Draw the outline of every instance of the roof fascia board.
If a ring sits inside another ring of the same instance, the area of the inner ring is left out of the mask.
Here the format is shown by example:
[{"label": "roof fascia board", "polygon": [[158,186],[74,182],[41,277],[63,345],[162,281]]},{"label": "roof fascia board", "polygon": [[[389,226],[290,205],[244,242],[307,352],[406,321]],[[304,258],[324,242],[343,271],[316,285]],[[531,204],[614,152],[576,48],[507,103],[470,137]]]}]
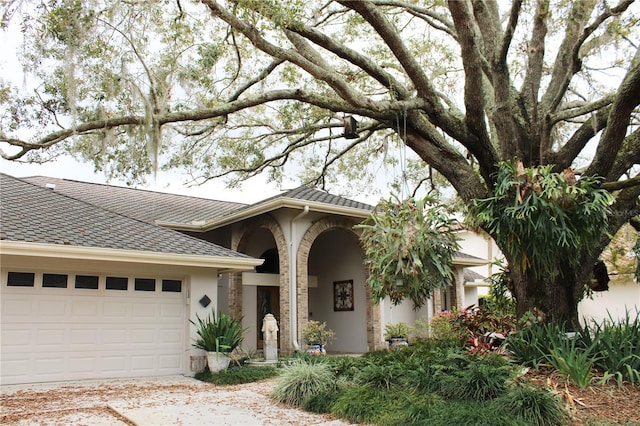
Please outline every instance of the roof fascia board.
[{"label": "roof fascia board", "polygon": [[260,203],[237,212],[204,223],[190,224],[156,221],[155,224],[176,230],[195,231],[203,232],[238,222],[265,213],[281,208],[289,208],[300,209],[309,206],[310,211],[325,213],[336,214],[366,219],[372,211],[363,209],[335,205],[326,203],[316,202],[290,198],[278,198],[264,203]]},{"label": "roof fascia board", "polygon": [[112,249],[78,246],[21,242],[2,240],[0,244],[0,254],[9,255],[71,259],[121,262],[131,263],[158,264],[189,267],[215,268],[224,272],[245,271],[250,270],[263,263],[263,259],[245,258],[239,258],[215,256],[192,255]]},{"label": "roof fascia board", "polygon": [[455,257],[453,260],[453,265],[457,266],[461,266],[465,267],[469,266],[482,266],[491,263],[487,260],[481,259],[471,259],[467,258]]}]

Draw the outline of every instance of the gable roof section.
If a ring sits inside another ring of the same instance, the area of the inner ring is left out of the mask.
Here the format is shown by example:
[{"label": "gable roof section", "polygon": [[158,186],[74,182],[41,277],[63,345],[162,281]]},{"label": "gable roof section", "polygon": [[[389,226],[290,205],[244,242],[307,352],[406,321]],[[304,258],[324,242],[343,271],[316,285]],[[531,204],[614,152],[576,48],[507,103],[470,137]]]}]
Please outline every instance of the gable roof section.
[{"label": "gable roof section", "polygon": [[55,192],[63,194],[94,205],[113,212],[150,223],[162,222],[188,224],[205,222],[217,217],[246,206],[246,204],[222,201],[125,187],[40,176],[25,177],[22,180],[44,187],[48,185],[55,185]]},{"label": "gable roof section", "polygon": [[303,209],[308,206],[310,211],[341,215],[364,219],[369,216],[374,207],[370,205],[335,195],[303,185],[299,187],[269,198],[255,204],[246,206],[239,209],[217,217],[212,220],[199,224],[183,224],[158,221],[157,223],[171,228],[198,231],[205,231],[227,225],[278,209],[282,208]]},{"label": "gable roof section", "polygon": [[[61,254],[68,251],[80,256],[84,253],[92,253],[97,258],[102,253],[133,257],[138,253],[140,259],[150,259],[154,256],[159,256],[169,262],[186,265],[231,268],[236,264],[242,269],[262,263],[261,261],[208,242],[116,213],[4,174],[0,174],[0,236],[3,254],[9,254],[12,248],[19,251],[30,245],[45,251],[52,249]],[[182,257],[185,263],[179,263]]]}]

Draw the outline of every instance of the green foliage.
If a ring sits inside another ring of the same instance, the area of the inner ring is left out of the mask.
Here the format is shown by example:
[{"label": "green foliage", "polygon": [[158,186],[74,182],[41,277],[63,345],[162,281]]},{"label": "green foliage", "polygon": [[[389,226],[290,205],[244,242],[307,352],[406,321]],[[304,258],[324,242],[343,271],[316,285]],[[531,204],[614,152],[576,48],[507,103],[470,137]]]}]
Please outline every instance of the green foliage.
[{"label": "green foliage", "polygon": [[446,346],[463,346],[467,336],[466,332],[462,328],[460,323],[458,320],[459,314],[456,309],[452,311],[444,311],[436,315],[431,319],[430,326],[431,335],[432,339],[441,342]]},{"label": "green foliage", "polygon": [[466,425],[483,426],[530,426],[514,416],[507,415],[506,413],[496,410],[494,406],[483,401],[448,401],[434,410],[433,415],[428,418],[428,422],[418,423],[423,425],[436,426]]},{"label": "green foliage", "polygon": [[331,414],[337,417],[344,418],[352,422],[381,425],[406,424],[406,417],[409,412],[415,397],[409,393],[397,388],[389,389],[383,389],[371,387],[350,387],[341,392],[340,397],[332,404]]},{"label": "green foliage", "polygon": [[390,323],[385,326],[384,340],[388,340],[394,337],[397,338],[407,338],[412,332],[413,328],[407,324],[403,322],[397,323]]},{"label": "green foliage", "polygon": [[335,331],[326,328],[326,322],[321,322],[313,320],[309,320],[306,327],[302,331],[302,338],[305,343],[310,344],[321,344],[325,345],[333,341],[335,337]]},{"label": "green foliage", "polygon": [[492,311],[500,312],[507,314],[515,315],[516,311],[516,302],[509,290],[508,286],[509,278],[508,274],[502,267],[501,263],[497,264],[501,269],[499,272],[495,273],[489,277],[489,297],[485,299],[487,305],[483,306]]},{"label": "green foliage", "polygon": [[498,396],[505,390],[507,380],[511,377],[513,370],[502,357],[494,354],[481,355],[465,355],[452,353],[433,368],[440,383],[436,392],[449,399],[468,399],[480,401],[492,399]]},{"label": "green foliage", "polygon": [[283,367],[276,386],[270,396],[277,402],[299,407],[303,406],[306,400],[314,395],[335,389],[336,385],[336,380],[335,376],[329,367],[322,362],[311,364],[301,361],[297,361]]},{"label": "green foliage", "polygon": [[240,366],[236,367],[230,367],[214,374],[207,370],[204,371],[195,375],[196,379],[218,385],[231,385],[249,383],[276,377],[279,373],[277,368],[268,366],[266,367]]},{"label": "green foliage", "polygon": [[357,383],[362,386],[388,390],[400,384],[403,371],[403,366],[398,363],[392,363],[378,364],[374,362],[370,362],[370,363],[362,367],[357,373],[354,378]]},{"label": "green foliage", "polygon": [[566,424],[568,420],[567,414],[560,400],[550,390],[535,387],[526,385],[515,385],[509,389],[507,393],[494,401],[495,410],[504,414],[512,416],[528,425],[537,426],[553,426]]},{"label": "green foliage", "polygon": [[627,310],[624,320],[616,321],[609,315],[609,319],[598,322],[594,320],[579,334],[584,346],[592,348],[595,355],[595,366],[604,373],[606,379],[613,378],[620,384],[625,381],[640,386],[640,311],[636,311],[635,317]]},{"label": "green foliage", "polygon": [[459,246],[452,227],[454,223],[449,217],[444,207],[435,203],[435,199],[427,198],[419,200],[411,198],[401,203],[395,197],[380,203],[366,222],[355,227],[362,230],[361,241],[365,251],[365,262],[370,270],[369,282],[375,303],[388,296],[396,305],[406,298],[411,300],[416,308],[422,306],[434,291],[447,287],[452,281],[452,260]]},{"label": "green foliage", "polygon": [[520,162],[506,161],[499,164],[493,196],[486,199],[476,200],[471,210],[472,215],[480,226],[492,236],[507,258],[524,271],[540,278],[557,276],[561,271],[558,265],[562,265],[568,269],[579,266],[580,258],[577,253],[588,252],[607,230],[607,220],[613,198],[609,191],[599,188],[600,178],[582,177],[578,180],[569,168],[563,173],[554,173],[551,166],[524,168]]},{"label": "green foliage", "polygon": [[247,330],[242,327],[242,318],[233,318],[225,314],[217,315],[213,308],[211,314],[202,320],[196,313],[197,321],[189,320],[194,326],[195,324],[198,337],[194,341],[194,347],[210,352],[230,352],[240,345],[244,339],[244,332]]}]

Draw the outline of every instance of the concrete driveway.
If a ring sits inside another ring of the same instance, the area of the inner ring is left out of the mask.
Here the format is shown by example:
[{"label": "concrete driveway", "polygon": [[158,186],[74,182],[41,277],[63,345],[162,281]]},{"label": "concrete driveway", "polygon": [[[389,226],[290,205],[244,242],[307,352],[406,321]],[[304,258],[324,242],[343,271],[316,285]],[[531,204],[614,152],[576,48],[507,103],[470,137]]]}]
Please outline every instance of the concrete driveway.
[{"label": "concrete driveway", "polygon": [[114,426],[129,425],[148,426],[171,425],[274,425],[281,426],[292,425],[345,426],[351,424],[326,416],[313,414],[275,404],[267,397],[274,385],[274,380],[235,386],[216,386],[181,376],[97,381],[87,381],[7,386],[0,386],[0,425],[71,425]]}]

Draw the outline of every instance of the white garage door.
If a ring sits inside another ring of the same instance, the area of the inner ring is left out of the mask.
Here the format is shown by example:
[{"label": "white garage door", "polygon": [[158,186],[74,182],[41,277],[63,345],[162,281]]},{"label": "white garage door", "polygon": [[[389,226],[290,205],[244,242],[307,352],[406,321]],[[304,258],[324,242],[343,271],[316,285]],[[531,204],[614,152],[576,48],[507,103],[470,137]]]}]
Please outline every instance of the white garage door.
[{"label": "white garage door", "polygon": [[182,282],[164,289],[161,280],[146,280],[157,282],[155,290],[138,286],[133,278],[128,279],[127,290],[105,289],[105,277],[100,277],[100,289],[78,288],[70,281],[68,288],[42,288],[42,279],[32,287],[8,286],[4,282],[1,291],[1,356],[0,365],[1,383],[6,384],[103,378],[133,377],[178,374],[183,372],[186,324]]}]

